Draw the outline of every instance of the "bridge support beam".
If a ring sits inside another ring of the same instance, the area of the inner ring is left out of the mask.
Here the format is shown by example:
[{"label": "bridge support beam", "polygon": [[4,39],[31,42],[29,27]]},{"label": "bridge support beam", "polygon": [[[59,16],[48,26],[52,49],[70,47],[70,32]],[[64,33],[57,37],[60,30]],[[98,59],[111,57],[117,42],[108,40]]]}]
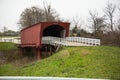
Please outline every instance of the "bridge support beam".
[{"label": "bridge support beam", "polygon": [[50,57],[52,54],[52,46],[50,46]]},{"label": "bridge support beam", "polygon": [[37,48],[37,59],[40,60],[41,58],[41,52],[40,48]]},{"label": "bridge support beam", "polygon": [[46,45],[45,47],[45,57],[49,56],[48,55],[48,50]]},{"label": "bridge support beam", "polygon": [[20,55],[23,56],[23,48],[20,48]]}]

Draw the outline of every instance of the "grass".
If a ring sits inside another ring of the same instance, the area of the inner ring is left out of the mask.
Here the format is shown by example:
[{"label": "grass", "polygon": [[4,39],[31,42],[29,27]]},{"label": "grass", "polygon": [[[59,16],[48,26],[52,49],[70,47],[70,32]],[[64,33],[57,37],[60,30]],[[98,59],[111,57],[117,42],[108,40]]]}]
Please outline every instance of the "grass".
[{"label": "grass", "polygon": [[0,76],[46,76],[63,77],[70,77],[87,78],[97,78],[114,79],[120,79],[120,48],[116,47],[100,46],[97,46],[93,47],[62,47],[64,48],[52,56],[48,58],[41,60],[38,61],[33,63],[24,65],[25,66],[16,67],[11,64],[7,64],[3,65],[0,66]]},{"label": "grass", "polygon": [[17,48],[14,43],[6,42],[0,42],[0,51],[4,51],[13,49],[17,49]]}]

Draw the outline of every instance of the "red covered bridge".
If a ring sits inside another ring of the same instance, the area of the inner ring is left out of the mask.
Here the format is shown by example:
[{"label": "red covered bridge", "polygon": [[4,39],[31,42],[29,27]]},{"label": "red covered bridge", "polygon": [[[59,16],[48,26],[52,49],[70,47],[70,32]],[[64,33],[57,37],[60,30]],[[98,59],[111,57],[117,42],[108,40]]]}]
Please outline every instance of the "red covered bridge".
[{"label": "red covered bridge", "polygon": [[41,51],[43,47],[42,42],[42,37],[48,36],[59,37],[63,37],[61,38],[66,37],[69,35],[69,27],[70,23],[64,22],[41,22],[39,23],[38,23],[29,27],[25,28],[26,29],[21,30],[21,43],[20,47],[22,52],[20,53],[24,54],[25,50],[29,50],[29,48],[31,48],[35,50],[33,51],[37,51],[37,56],[39,60],[41,57]]}]

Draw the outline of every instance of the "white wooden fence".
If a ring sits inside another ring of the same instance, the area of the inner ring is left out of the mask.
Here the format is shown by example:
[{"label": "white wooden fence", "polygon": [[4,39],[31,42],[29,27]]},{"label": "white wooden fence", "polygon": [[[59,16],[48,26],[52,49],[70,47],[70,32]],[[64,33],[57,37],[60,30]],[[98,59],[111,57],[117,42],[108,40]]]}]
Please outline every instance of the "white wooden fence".
[{"label": "white wooden fence", "polygon": [[[42,44],[58,45],[63,46],[93,46],[100,45],[100,39],[85,38],[83,37],[70,37],[60,38],[56,37],[46,36],[47,37],[42,37]],[[0,38],[0,42],[12,42],[18,44],[20,44],[21,40],[20,42],[20,37],[14,38],[15,37],[8,38],[10,37],[6,38]]]},{"label": "white wooden fence", "polygon": [[93,46],[100,45],[100,39],[84,38],[85,37],[70,37],[60,38],[48,36],[46,37],[42,37],[42,44],[48,44],[55,45],[68,46]]},{"label": "white wooden fence", "polygon": [[20,38],[18,37],[8,37],[4,38],[0,38],[0,42],[10,42],[18,44],[20,44]]}]

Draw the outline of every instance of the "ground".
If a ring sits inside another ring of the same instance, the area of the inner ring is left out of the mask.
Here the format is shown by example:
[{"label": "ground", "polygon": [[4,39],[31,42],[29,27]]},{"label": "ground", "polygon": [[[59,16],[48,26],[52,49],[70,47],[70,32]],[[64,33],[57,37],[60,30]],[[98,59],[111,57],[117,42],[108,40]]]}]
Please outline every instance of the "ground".
[{"label": "ground", "polygon": [[120,79],[120,59],[120,48],[116,47],[102,46],[90,46],[88,47],[64,47],[59,51],[52,56],[49,57],[41,60],[35,61],[31,63],[25,64],[21,66],[15,66],[15,65],[11,63],[2,65],[0,65],[0,76],[43,76],[60,77],[69,77],[86,78],[96,78],[113,79]]}]

